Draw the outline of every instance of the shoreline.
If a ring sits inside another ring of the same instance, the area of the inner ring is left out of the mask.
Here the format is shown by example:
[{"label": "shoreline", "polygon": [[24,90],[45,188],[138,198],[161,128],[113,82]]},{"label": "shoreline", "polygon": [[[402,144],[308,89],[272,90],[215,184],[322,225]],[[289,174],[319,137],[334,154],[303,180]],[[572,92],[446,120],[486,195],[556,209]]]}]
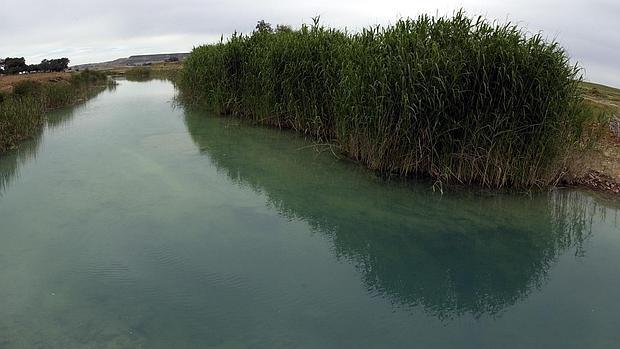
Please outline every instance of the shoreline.
[{"label": "shoreline", "polygon": [[76,104],[85,101],[106,88],[110,88],[113,84],[105,74],[93,72],[74,73],[60,72],[58,73],[39,73],[16,75],[0,76],[0,156],[6,151],[18,148],[22,142],[31,138],[44,127],[47,121],[47,112],[59,108]]},{"label": "shoreline", "polygon": [[[581,154],[576,154],[568,162],[568,168],[566,173],[554,187],[559,188],[565,187],[583,189],[615,195],[620,195],[620,135],[615,135],[611,127],[608,133],[601,137],[599,141]],[[585,81],[582,85],[585,100],[610,114],[612,122],[620,117],[620,90],[610,87]],[[69,83],[74,73],[61,72],[59,73],[41,73],[17,75],[0,76],[0,92],[12,94],[13,85],[23,81],[29,80],[51,85]],[[156,72],[162,70],[178,71],[182,65],[178,64],[170,64],[163,67],[149,67],[148,70]],[[124,75],[127,70],[113,70],[109,72]]]},{"label": "shoreline", "polygon": [[599,138],[596,143],[585,149],[583,153],[574,155],[569,161],[568,171],[564,180],[567,185],[584,188],[616,195],[620,195],[620,130],[613,126],[620,122],[620,89],[590,82],[582,82],[584,100],[601,112],[605,113],[609,117],[604,121],[609,123],[605,128],[605,132]]}]

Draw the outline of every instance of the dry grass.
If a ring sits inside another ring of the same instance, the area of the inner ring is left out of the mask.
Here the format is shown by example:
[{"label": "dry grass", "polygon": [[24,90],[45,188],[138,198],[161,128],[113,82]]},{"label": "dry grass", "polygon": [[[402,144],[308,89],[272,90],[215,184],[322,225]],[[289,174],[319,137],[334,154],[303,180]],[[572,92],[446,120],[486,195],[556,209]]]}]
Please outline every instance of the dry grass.
[{"label": "dry grass", "polygon": [[54,72],[52,73],[38,73],[18,75],[0,75],[0,92],[5,92],[9,93],[12,92],[13,86],[18,83],[22,81],[34,81],[42,83],[56,83],[62,81],[69,81],[72,73],[62,72]]},{"label": "dry grass", "polygon": [[598,84],[584,82],[581,86],[583,90],[585,99],[592,109],[612,116],[608,118],[604,118],[604,122],[610,122],[610,129],[603,128],[605,134],[594,144],[583,152],[575,155],[569,169],[568,182],[615,193],[620,195],[620,135],[617,129],[620,119],[620,90],[610,87]]}]

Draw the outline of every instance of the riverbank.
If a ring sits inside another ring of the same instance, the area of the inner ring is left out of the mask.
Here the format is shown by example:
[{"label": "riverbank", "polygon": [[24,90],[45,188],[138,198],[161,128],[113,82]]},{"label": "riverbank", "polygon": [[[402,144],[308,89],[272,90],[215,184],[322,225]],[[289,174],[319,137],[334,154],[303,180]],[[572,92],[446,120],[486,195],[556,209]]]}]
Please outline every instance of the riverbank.
[{"label": "riverbank", "polygon": [[71,78],[72,73],[64,72],[53,72],[49,73],[37,73],[17,75],[0,75],[0,93],[12,93],[15,84],[17,84],[23,81],[32,81],[40,83],[51,83],[68,82]]},{"label": "riverbank", "polygon": [[153,78],[163,78],[172,80],[176,79],[183,66],[182,62],[163,62],[161,63],[156,63],[144,66],[128,67],[124,66],[114,67],[103,71],[112,76],[119,76],[124,77],[130,80],[139,81],[147,80]]},{"label": "riverbank", "polygon": [[602,120],[607,124],[601,128],[602,134],[597,138],[595,143],[585,149],[582,153],[576,154],[572,157],[565,180],[567,184],[620,195],[620,90],[599,84],[589,83],[582,83],[585,101],[590,104],[592,108],[608,116]]},{"label": "riverbank", "polygon": [[0,153],[15,148],[21,141],[28,139],[41,130],[45,122],[45,113],[50,110],[81,102],[92,96],[94,92],[110,87],[114,84],[104,73],[98,72],[85,71],[80,73],[48,73],[4,76],[0,76]]}]

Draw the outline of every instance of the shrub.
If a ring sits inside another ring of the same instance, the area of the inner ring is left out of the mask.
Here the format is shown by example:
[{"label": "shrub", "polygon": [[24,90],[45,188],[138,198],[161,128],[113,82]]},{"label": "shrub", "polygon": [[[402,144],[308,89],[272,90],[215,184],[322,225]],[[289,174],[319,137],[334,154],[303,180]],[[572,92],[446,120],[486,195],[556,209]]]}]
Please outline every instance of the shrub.
[{"label": "shrub", "polygon": [[16,83],[13,87],[13,94],[17,96],[25,96],[40,95],[43,90],[42,84],[36,81],[28,80],[24,80]]}]

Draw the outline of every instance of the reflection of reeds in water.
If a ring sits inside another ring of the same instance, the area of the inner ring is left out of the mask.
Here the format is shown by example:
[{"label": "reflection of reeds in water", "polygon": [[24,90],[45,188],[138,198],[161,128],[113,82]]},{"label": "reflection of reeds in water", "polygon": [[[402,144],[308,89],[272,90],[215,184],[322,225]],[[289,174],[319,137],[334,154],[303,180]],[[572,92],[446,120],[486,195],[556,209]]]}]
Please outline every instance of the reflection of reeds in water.
[{"label": "reflection of reeds in water", "polygon": [[371,174],[324,156],[319,156],[310,149],[302,150],[304,144],[301,140],[269,130],[231,126],[221,119],[206,117],[202,114],[188,112],[185,119],[189,132],[199,148],[207,154],[216,167],[234,181],[265,194],[270,205],[292,220],[302,220],[332,241],[335,255],[356,265],[368,290],[391,300],[396,305],[406,307],[420,307],[437,318],[446,319],[468,314],[475,316],[499,314],[509,306],[516,303],[544,284],[549,271],[559,256],[572,249],[579,254],[583,253],[583,243],[591,234],[592,218],[597,212],[588,196],[577,192],[559,192],[531,197],[508,195],[482,195],[478,193],[465,193],[440,195],[407,185],[385,183],[372,178]]},{"label": "reflection of reeds in water", "polygon": [[605,221],[614,220],[609,224],[618,225],[618,212],[616,209],[614,217],[608,217],[609,205],[614,203],[606,202],[606,197],[596,198],[596,194],[588,195],[575,191],[558,191],[550,195],[549,204],[554,230],[558,231],[557,248],[562,249],[574,248],[576,255],[584,255],[585,251],[583,247],[583,242],[587,240],[592,234],[592,225],[594,221]]},{"label": "reflection of reeds in water", "polygon": [[590,236],[592,223],[596,210],[595,203],[589,198],[574,192],[560,192],[550,195],[550,205],[551,217],[554,225],[554,229],[559,233],[556,242],[558,249],[565,249],[574,245],[576,254],[583,255],[584,252],[582,244],[585,239]]},{"label": "reflection of reeds in water", "polygon": [[8,153],[3,154],[0,158],[0,197],[12,179],[16,178],[18,175],[20,167],[24,164],[35,158],[38,150],[43,131],[41,128],[36,135],[29,140],[22,143],[19,147]]},{"label": "reflection of reeds in water", "polygon": [[[0,197],[11,181],[18,176],[20,167],[35,158],[44,132],[43,125],[51,129],[65,125],[71,120],[75,112],[85,105],[76,103],[72,108],[51,112],[46,115],[44,115],[42,110],[36,111],[40,113],[38,118],[22,118],[27,122],[32,122],[32,129],[27,130],[30,136],[27,140],[20,142],[18,146],[11,150],[0,154]],[[73,96],[79,101],[84,102],[106,90],[114,90],[115,84],[104,84],[98,86],[90,87],[81,91],[78,97]],[[34,103],[28,103],[27,106],[39,106],[42,104]],[[15,116],[19,117],[24,111],[21,111]],[[22,126],[13,126],[16,127],[24,127]]]},{"label": "reflection of reeds in water", "polygon": [[16,147],[22,141],[31,137],[38,132],[45,122],[44,112],[83,101],[93,96],[93,89],[97,91],[116,83],[100,72],[85,71],[81,73],[72,75],[68,81],[64,80],[52,83],[41,83],[31,80],[24,80],[15,84],[12,93],[8,94],[4,93],[0,94],[0,153]]},{"label": "reflection of reeds in water", "polygon": [[[405,306],[421,306],[429,313],[443,319],[449,319],[468,314],[478,317],[484,315],[499,315],[508,307],[526,298],[533,290],[540,289],[545,283],[549,271],[561,255],[572,250],[577,255],[584,255],[584,243],[592,234],[592,223],[598,213],[591,198],[578,192],[553,192],[548,198],[522,199],[503,197],[492,199],[474,196],[463,200],[461,210],[470,205],[478,205],[481,209],[460,213],[450,209],[441,217],[435,229],[424,234],[402,235],[399,239],[387,242],[383,239],[385,231],[378,236],[361,236],[366,241],[358,242],[350,241],[361,238],[357,232],[350,234],[347,241],[342,241],[341,233],[336,232],[336,244],[342,246],[339,250],[358,264],[363,273],[363,278],[368,288],[380,294],[386,295],[396,303]],[[504,223],[483,224],[482,220],[505,216]],[[467,228],[460,228],[449,223],[455,220],[471,222]],[[438,211],[442,205],[453,206],[450,198],[433,210]],[[525,224],[528,219],[533,220],[534,224]]]},{"label": "reflection of reeds in water", "polygon": [[86,104],[84,103],[100,94],[105,91],[114,91],[116,88],[116,84],[111,84],[109,85],[105,85],[95,86],[91,88],[84,90],[80,98],[81,103],[73,104],[71,108],[58,111],[59,112],[54,111],[47,114],[46,116],[45,123],[47,127],[52,129],[63,126],[69,123],[72,119],[76,112],[83,108]]}]

